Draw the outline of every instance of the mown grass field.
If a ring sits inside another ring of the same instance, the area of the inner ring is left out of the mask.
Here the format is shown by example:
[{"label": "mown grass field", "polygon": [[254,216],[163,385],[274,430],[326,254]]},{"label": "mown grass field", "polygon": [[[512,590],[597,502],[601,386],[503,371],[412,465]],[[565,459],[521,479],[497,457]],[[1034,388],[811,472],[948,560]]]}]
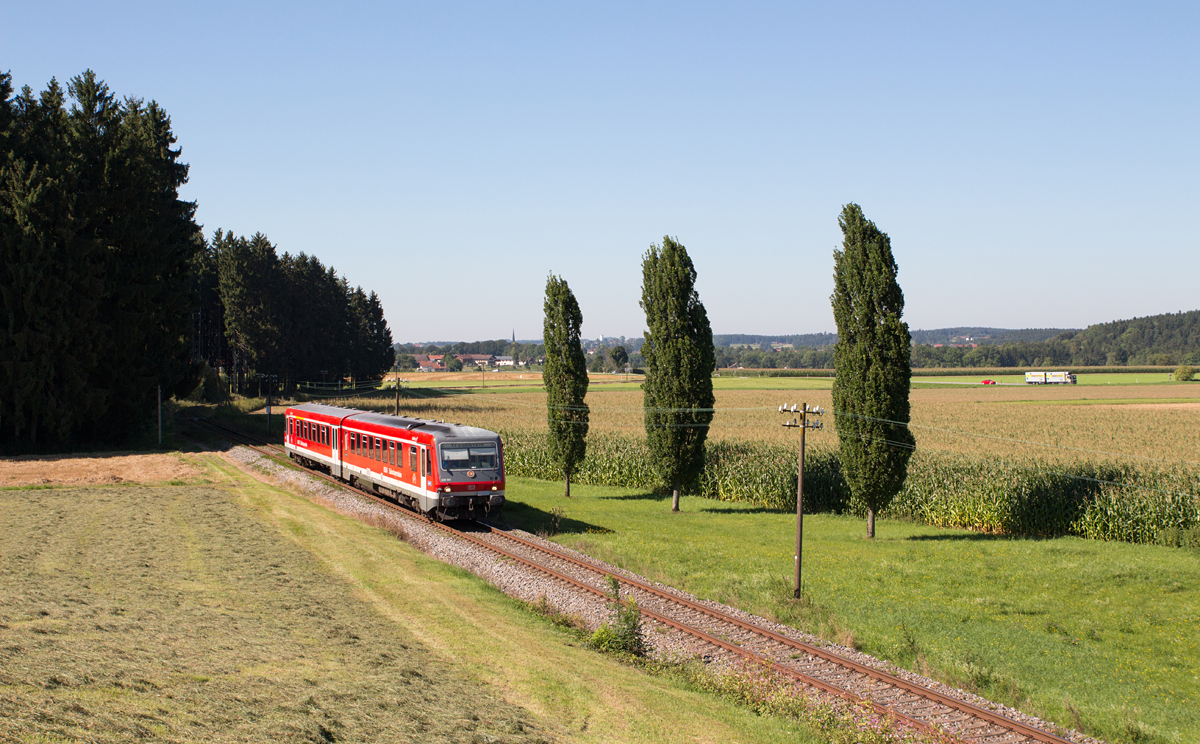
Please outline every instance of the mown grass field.
[{"label": "mown grass field", "polygon": [[1009,539],[885,520],[879,522],[877,540],[866,541],[861,519],[813,514],[805,517],[804,580],[806,602],[791,599],[795,515],[697,498],[684,498],[681,514],[671,514],[667,498],[629,489],[577,485],[567,501],[559,483],[512,478],[507,520],[532,531],[550,530],[552,509],[563,511],[557,541],[674,586],[800,627],[925,673],[1108,740],[1126,742],[1194,742],[1200,737],[1200,554],[1175,549],[1063,538],[1043,540]]},{"label": "mown grass field", "polygon": [[336,514],[302,497],[255,482],[221,460],[197,457],[207,474],[191,483],[75,488],[0,488],[0,671],[0,741],[210,741],[631,742],[816,742],[824,739],[788,720],[760,716],[666,677],[650,676],[591,651],[468,573],[428,558],[390,534]]}]

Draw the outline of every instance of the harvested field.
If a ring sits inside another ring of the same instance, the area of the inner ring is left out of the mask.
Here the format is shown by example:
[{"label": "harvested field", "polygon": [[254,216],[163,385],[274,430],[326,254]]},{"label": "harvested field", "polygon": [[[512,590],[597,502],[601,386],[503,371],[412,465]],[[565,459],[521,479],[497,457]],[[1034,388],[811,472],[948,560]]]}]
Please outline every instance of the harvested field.
[{"label": "harvested field", "polygon": [[[964,388],[914,389],[910,395],[913,431],[919,450],[1001,458],[1035,458],[1046,461],[1108,460],[1144,464],[1150,461],[1189,466],[1200,464],[1193,448],[1182,444],[1196,441],[1196,407],[1200,407],[1200,386],[1115,385],[1103,386]],[[827,389],[716,390],[717,409],[709,434],[713,440],[756,440],[795,444],[795,432],[780,426],[783,418],[775,411],[780,403],[805,403],[831,409],[831,392]],[[537,389],[532,391],[450,395],[442,398],[401,400],[400,409],[403,415],[446,420],[506,431],[546,431],[545,393]],[[643,431],[642,391],[592,388],[586,400],[591,409],[591,431],[641,435]],[[808,446],[816,450],[836,446],[836,421],[828,414],[824,417],[825,432],[808,438]],[[392,411],[391,401],[361,398],[342,401],[341,406]],[[1170,403],[1154,402],[1168,396]],[[1196,402],[1178,400],[1195,396]]]},{"label": "harvested field", "polygon": [[162,454],[138,454],[118,452],[88,455],[38,456],[0,459],[0,487],[39,485],[101,485],[132,482],[143,484],[192,480],[200,476],[202,472],[180,455]]},{"label": "harvested field", "polygon": [[0,738],[2,741],[395,741],[542,741],[524,710],[503,701],[486,685],[463,677],[361,598],[342,577],[332,575],[306,549],[257,521],[236,494],[212,486],[10,489],[0,493]]}]

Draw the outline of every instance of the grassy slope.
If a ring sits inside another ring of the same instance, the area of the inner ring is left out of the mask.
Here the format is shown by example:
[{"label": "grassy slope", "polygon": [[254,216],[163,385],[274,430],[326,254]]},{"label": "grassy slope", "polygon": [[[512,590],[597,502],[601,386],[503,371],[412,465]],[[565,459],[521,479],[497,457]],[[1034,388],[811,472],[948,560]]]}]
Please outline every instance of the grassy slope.
[{"label": "grassy slope", "polygon": [[666,679],[650,677],[583,648],[482,581],[427,557],[391,536],[287,493],[251,481],[227,465],[213,463],[210,485],[0,491],[0,532],[9,537],[0,546],[0,740],[119,740],[148,736],[160,740],[321,740],[328,732],[341,740],[475,741],[537,741],[724,742],[818,741],[815,735],[786,721],[762,718]]},{"label": "grassy slope", "polygon": [[547,529],[553,507],[565,510],[559,541],[694,593],[817,631],[834,641],[852,638],[868,652],[935,675],[1113,741],[1159,740],[1175,742],[1200,741],[1200,556],[1175,549],[1073,539],[1013,540],[897,522],[881,522],[875,543],[865,541],[861,521],[821,514],[805,518],[805,589],[812,603],[798,603],[790,598],[795,515],[757,511],[740,505],[684,498],[683,513],[672,515],[664,499],[623,489],[575,486],[569,501],[562,498],[561,484],[511,479],[509,520],[534,531]]}]

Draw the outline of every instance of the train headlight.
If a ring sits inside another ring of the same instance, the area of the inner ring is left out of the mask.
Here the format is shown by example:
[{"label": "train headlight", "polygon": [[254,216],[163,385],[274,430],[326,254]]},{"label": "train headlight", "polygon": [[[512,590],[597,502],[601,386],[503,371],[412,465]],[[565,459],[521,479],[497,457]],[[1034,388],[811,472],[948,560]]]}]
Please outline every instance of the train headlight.
[{"label": "train headlight", "polygon": [[496,486],[492,486],[491,489],[493,491],[497,491],[498,489],[498,487]]},{"label": "train headlight", "polygon": [[450,486],[446,486],[444,489],[444,490],[446,493],[450,493],[451,492],[451,488]]}]

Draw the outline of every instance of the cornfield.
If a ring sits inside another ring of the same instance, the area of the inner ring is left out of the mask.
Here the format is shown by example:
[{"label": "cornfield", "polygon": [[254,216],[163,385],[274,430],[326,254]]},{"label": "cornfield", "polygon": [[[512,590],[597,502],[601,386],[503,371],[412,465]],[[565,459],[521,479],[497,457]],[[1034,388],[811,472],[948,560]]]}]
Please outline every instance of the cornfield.
[{"label": "cornfield", "polygon": [[[1017,535],[1074,535],[1097,539],[1153,543],[1163,531],[1200,528],[1200,463],[1195,462],[1196,443],[1194,405],[1153,404],[1164,388],[1123,387],[1082,389],[913,390],[911,427],[918,441],[906,484],[883,515],[938,525]],[[785,510],[795,509],[797,464],[795,431],[783,428],[775,407],[782,402],[830,406],[829,390],[717,390],[717,411],[710,432],[704,473],[684,490],[711,498]],[[508,474],[551,480],[561,479],[548,454],[544,392],[534,390],[401,401],[401,414],[468,423],[498,431],[504,438]],[[653,490],[661,487],[643,437],[640,391],[597,391],[587,397],[592,413],[586,457],[572,482]],[[863,514],[841,475],[836,452],[836,416],[825,415],[826,432],[809,434],[805,476],[805,511]],[[393,403],[384,397],[346,400],[344,406],[390,411]]]},{"label": "cornfield", "polygon": [[[910,519],[942,527],[959,527],[993,533],[1034,536],[1077,535],[1085,538],[1154,543],[1163,530],[1186,530],[1200,526],[1200,474],[1183,468],[1161,469],[1124,465],[1081,463],[1067,465],[1029,460],[1014,462],[917,451],[911,460],[905,486],[881,516]],[[797,461],[795,448],[775,443],[714,440],[707,443],[705,470],[686,490],[706,497],[782,510],[796,508]],[[657,490],[662,488],[643,438],[604,432],[589,436],[587,456],[572,478],[575,483]],[[865,514],[865,507],[852,497],[833,449],[807,453],[805,472],[805,511]],[[502,430],[507,474],[555,481],[563,476],[551,459],[545,433],[526,430]]]}]

